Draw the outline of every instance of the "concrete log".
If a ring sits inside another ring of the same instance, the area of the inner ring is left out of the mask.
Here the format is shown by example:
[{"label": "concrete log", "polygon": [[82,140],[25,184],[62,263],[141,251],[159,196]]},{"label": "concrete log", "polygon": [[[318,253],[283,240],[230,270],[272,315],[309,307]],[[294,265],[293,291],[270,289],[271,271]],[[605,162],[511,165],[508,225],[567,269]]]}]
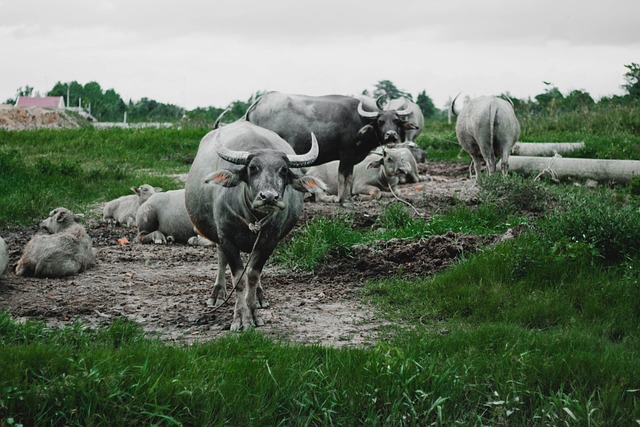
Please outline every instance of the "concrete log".
[{"label": "concrete log", "polygon": [[512,149],[512,155],[529,156],[552,156],[557,153],[562,155],[585,147],[584,142],[567,142],[563,143],[555,142],[527,143],[521,142],[517,142]]},{"label": "concrete log", "polygon": [[547,172],[558,179],[570,177],[584,179],[591,179],[602,182],[608,182],[612,181],[620,183],[627,183],[635,177],[640,175],[640,161],[630,160],[607,160],[572,158],[552,157],[543,157],[511,156],[509,160],[509,170],[526,175],[532,175],[536,176]]}]

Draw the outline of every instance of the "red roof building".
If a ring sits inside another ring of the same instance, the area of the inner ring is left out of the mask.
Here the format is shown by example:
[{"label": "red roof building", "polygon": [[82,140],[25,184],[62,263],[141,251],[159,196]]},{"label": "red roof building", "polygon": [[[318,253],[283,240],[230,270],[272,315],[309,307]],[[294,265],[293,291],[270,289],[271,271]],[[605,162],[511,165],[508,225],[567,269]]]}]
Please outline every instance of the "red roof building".
[{"label": "red roof building", "polygon": [[46,108],[61,109],[65,108],[65,104],[63,96],[37,97],[31,97],[19,96],[16,102],[15,107],[21,108],[36,107]]}]

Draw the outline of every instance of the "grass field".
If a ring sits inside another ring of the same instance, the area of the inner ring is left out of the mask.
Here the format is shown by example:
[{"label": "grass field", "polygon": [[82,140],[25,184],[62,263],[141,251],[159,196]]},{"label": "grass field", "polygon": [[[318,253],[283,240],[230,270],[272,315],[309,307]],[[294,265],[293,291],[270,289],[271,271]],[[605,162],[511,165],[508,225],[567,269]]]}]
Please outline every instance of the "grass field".
[{"label": "grass field", "polygon": [[[453,230],[476,234],[500,233],[513,224],[529,222],[529,230],[514,239],[469,256],[437,276],[407,281],[396,278],[366,284],[362,297],[374,304],[391,323],[387,338],[370,349],[338,349],[277,343],[251,332],[182,348],[145,336],[136,324],[120,320],[105,328],[91,331],[80,324],[57,330],[35,322],[20,323],[0,312],[0,425],[517,425],[591,425],[628,426],[640,424],[640,197],[629,187],[576,188],[572,185],[541,183],[514,176],[481,180],[481,203],[475,206],[459,205],[427,221],[417,220],[400,205],[391,205],[383,216],[385,232],[350,233],[349,216],[316,220],[297,230],[296,243],[280,248],[276,260],[292,268],[313,268],[330,251],[379,238],[428,236]],[[0,132],[1,193],[0,226],[32,223],[58,204],[80,208],[124,194],[133,183],[147,182],[167,189],[177,185],[164,174],[185,173],[206,129],[103,131],[87,129],[71,131]],[[585,156],[639,159],[638,107],[628,111],[596,111],[586,116],[551,117],[540,121],[524,118],[522,141],[586,141]],[[466,154],[459,159],[452,125],[431,123],[420,140],[432,159],[468,162]]]}]

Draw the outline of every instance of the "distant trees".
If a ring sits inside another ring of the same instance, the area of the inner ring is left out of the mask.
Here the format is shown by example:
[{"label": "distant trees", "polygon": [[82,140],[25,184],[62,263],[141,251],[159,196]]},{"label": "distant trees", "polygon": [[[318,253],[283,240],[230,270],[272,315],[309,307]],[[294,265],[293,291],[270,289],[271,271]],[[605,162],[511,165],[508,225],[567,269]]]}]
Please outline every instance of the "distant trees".
[{"label": "distant trees", "polygon": [[413,100],[412,95],[399,89],[389,80],[380,80],[376,85],[373,93],[373,97],[377,98],[383,95],[387,100],[392,99],[399,98],[403,96]]},{"label": "distant trees", "polygon": [[76,81],[66,83],[57,82],[52,89],[48,92],[48,96],[63,96],[66,102],[67,107],[81,107],[87,110],[100,121],[122,121],[126,109],[126,105],[120,96],[114,89],[109,89],[104,92],[99,83],[93,81],[82,85]]},{"label": "distant trees", "polygon": [[[413,101],[413,96],[409,93],[398,89],[394,83],[389,80],[381,80],[374,85],[374,90],[371,95],[367,89],[362,91],[362,95],[372,96],[375,98],[382,96],[387,100],[396,98],[405,97]],[[425,118],[431,118],[441,113],[435,106],[431,98],[426,93],[424,90],[416,96],[415,102],[420,108]]]},{"label": "distant trees", "polygon": [[624,89],[626,89],[629,96],[634,99],[640,99],[640,64],[634,63],[624,65],[628,70],[623,76],[626,82],[623,86]]},{"label": "distant trees", "polygon": [[162,103],[143,97],[141,100],[134,102],[130,100],[126,108],[128,121],[139,122],[173,122],[181,119],[184,113],[184,109],[175,105]]},{"label": "distant trees", "polygon": [[423,90],[423,91],[419,93],[417,97],[415,102],[420,108],[425,118],[432,118],[436,116],[439,112],[439,111],[435,106],[432,100],[426,93],[427,92]]},{"label": "distant trees", "polygon": [[[137,101],[129,100],[127,104],[114,89],[104,89],[94,80],[83,85],[75,81],[65,83],[57,82],[47,95],[52,96],[63,96],[68,107],[82,106],[100,121],[122,121],[126,112],[128,121],[137,122],[179,122],[193,126],[211,126],[225,109],[213,106],[201,107],[186,111],[181,107],[171,104],[165,104],[145,97]],[[587,111],[597,103],[585,90],[574,90],[565,95],[554,84],[545,82],[547,86],[544,92],[527,99],[519,99],[507,94],[513,102],[517,113],[529,115],[542,114],[555,114],[563,112]],[[638,102],[640,98],[640,64],[633,62],[623,66],[628,70],[623,76],[625,83],[622,87],[626,90],[627,94],[623,96],[602,97],[597,104],[611,105]],[[384,96],[387,100],[402,97],[414,99],[411,94],[400,89],[391,80],[380,80],[373,87],[372,93],[365,89],[361,94],[376,97]],[[229,123],[243,117],[249,107],[263,92],[255,92],[246,100],[235,100],[226,107],[227,111],[223,122]],[[415,102],[421,109],[426,118],[444,118],[443,112],[436,108],[432,100],[423,89],[415,98]],[[15,98],[6,99],[5,103],[14,105],[17,96],[39,96],[30,85],[26,85],[17,89]]]},{"label": "distant trees", "polygon": [[15,97],[7,99],[4,103],[6,104],[15,105],[16,101],[19,96],[25,96],[29,97],[33,95],[34,88],[28,85],[24,86],[26,87],[21,87],[17,89]]}]

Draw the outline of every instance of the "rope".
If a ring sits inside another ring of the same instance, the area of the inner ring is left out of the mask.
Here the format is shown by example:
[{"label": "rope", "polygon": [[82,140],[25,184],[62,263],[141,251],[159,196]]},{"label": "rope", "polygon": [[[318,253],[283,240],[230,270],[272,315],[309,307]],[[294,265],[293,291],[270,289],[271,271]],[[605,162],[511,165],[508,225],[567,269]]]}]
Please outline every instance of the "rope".
[{"label": "rope", "polygon": [[416,216],[421,217],[421,215],[417,209],[409,202],[399,197],[394,191],[388,177],[387,178],[386,172],[384,168],[384,164],[381,166],[383,175],[385,178],[390,191],[395,198],[399,201],[405,204],[411,208],[412,208],[416,215]]},{"label": "rope", "polygon": [[238,217],[241,218],[252,232],[257,233],[256,239],[253,245],[252,249],[241,273],[237,280],[233,286],[227,297],[221,304],[214,308],[210,311],[204,313],[202,317],[206,316],[211,315],[226,304],[229,300],[237,288],[238,284],[243,277],[246,272],[250,260],[254,253],[262,231],[262,228],[267,221],[272,217],[273,213],[266,216],[260,220],[258,220],[254,223],[249,223],[242,217],[234,211],[231,207],[227,205],[230,210]]},{"label": "rope", "polygon": [[544,174],[548,173],[551,177],[551,178],[554,182],[558,182],[559,180],[557,174],[553,169],[552,167],[555,162],[558,158],[562,158],[562,156],[556,151],[554,155],[549,162],[549,163],[546,168],[541,171],[534,179],[534,181],[538,181]]}]

